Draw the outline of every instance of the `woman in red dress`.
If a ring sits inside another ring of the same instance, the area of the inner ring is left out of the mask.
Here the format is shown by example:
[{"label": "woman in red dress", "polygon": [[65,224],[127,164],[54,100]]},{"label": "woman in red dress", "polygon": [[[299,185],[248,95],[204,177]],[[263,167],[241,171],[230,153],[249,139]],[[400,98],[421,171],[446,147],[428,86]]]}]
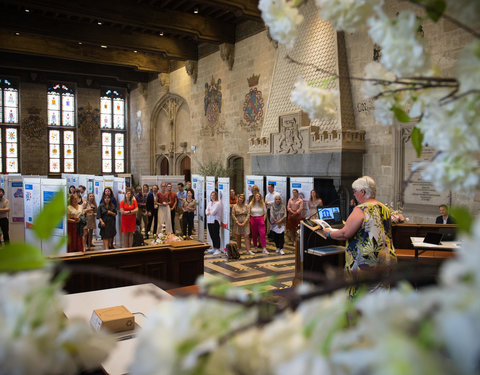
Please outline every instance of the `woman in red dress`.
[{"label": "woman in red dress", "polygon": [[120,203],[121,221],[121,231],[124,236],[124,247],[132,247],[133,243],[133,234],[136,229],[136,214],[138,210],[138,206],[136,201],[133,197],[133,193],[131,189],[127,188],[125,195],[125,199]]}]

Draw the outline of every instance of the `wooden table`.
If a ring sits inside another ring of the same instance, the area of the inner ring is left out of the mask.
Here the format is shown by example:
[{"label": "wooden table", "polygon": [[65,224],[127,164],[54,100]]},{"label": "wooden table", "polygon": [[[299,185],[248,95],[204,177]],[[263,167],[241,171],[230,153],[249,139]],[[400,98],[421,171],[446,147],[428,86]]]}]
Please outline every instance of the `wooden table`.
[{"label": "wooden table", "polygon": [[419,251],[423,250],[425,251],[430,250],[430,251],[434,250],[443,251],[454,251],[459,248],[459,241],[441,241],[439,245],[428,243],[423,242],[425,237],[410,237],[413,247],[415,251],[415,258],[418,259]]},{"label": "wooden table", "polygon": [[[171,295],[153,284],[142,284],[137,285],[65,295],[62,297],[64,305],[64,312],[67,318],[78,318],[83,319],[89,322],[94,309],[118,306],[123,304],[131,313],[140,313],[135,315],[136,324],[141,328],[150,310],[163,300],[172,299]],[[107,374],[113,375],[126,374],[129,366],[133,359],[135,353],[137,342],[135,335],[132,337],[119,341],[111,352],[110,356],[102,363],[102,367]]]}]

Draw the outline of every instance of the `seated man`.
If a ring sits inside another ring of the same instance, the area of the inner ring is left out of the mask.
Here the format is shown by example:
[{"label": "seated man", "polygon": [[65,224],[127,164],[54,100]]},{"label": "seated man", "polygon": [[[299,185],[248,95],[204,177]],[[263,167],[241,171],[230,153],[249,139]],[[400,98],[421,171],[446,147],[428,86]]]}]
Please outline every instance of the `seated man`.
[{"label": "seated man", "polygon": [[447,205],[443,205],[445,204],[439,206],[439,210],[440,214],[441,215],[436,218],[436,224],[455,224],[453,220],[448,214],[448,209]]}]

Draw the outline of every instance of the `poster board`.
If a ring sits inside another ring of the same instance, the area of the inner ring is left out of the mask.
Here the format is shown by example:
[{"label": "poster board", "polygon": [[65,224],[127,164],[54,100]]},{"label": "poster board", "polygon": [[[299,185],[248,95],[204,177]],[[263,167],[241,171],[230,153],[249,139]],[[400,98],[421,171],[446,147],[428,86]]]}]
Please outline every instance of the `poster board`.
[{"label": "poster board", "polygon": [[[117,201],[117,206],[116,226],[117,232],[115,237],[115,241],[118,246],[121,242],[121,215],[119,212],[120,206],[120,202],[124,200],[126,188],[127,188],[125,178],[121,177],[114,177],[112,190]],[[124,247],[123,245],[122,243],[122,247]]]},{"label": "poster board", "polygon": [[[213,176],[206,176],[206,193],[205,204],[204,215],[207,206],[210,201],[210,197],[211,193],[215,190],[215,177]],[[213,245],[211,238],[209,233],[207,229],[207,241],[212,247]],[[206,217],[205,220],[206,222]]]},{"label": "poster board", "polygon": [[230,230],[231,232],[230,223],[230,179],[227,177],[223,178],[218,178],[218,186],[219,200],[222,206],[222,220],[220,230],[221,248],[225,249],[227,244],[230,242]]},{"label": "poster board", "polygon": [[194,190],[197,207],[196,211],[197,227],[197,232],[198,238],[202,243],[205,239],[205,180],[204,176],[193,174],[192,177],[192,189]]},{"label": "poster board", "polygon": [[[88,194],[93,192],[94,181],[95,177],[94,175],[93,175],[82,174],[78,175],[78,184],[79,186],[82,185],[86,187],[86,191],[85,195],[88,196]],[[83,197],[86,198],[88,197]]]},{"label": "poster board", "polygon": [[62,173],[61,176],[61,178],[66,180],[67,188],[67,189],[72,185],[78,188],[79,182],[79,175],[77,174],[72,174]]},{"label": "poster board", "polygon": [[274,190],[278,193],[279,193],[282,199],[283,204],[287,205],[287,177],[277,176],[267,176],[267,188],[271,182],[274,186]]},{"label": "poster board", "polygon": [[10,241],[15,242],[22,242],[25,240],[24,219],[24,192],[23,179],[21,175],[10,175],[5,177],[5,198],[9,200],[10,210],[8,215],[9,219],[9,231]]},{"label": "poster board", "polygon": [[[153,175],[155,176],[140,176],[140,183],[143,187],[144,184],[148,184],[150,191],[152,188],[152,186],[156,184],[159,185],[157,182],[157,176]],[[160,186],[159,187],[160,189]]]},{"label": "poster board", "polygon": [[303,217],[306,217],[307,209],[307,203],[310,196],[310,192],[314,187],[314,177],[290,177],[290,197],[293,197],[292,190],[297,189],[299,193],[299,196],[303,199],[304,203],[304,210],[302,214]]},{"label": "poster board", "polygon": [[[45,207],[55,196],[59,191],[63,192],[65,198],[67,194],[67,183],[66,179],[41,179],[41,208]],[[67,235],[67,225],[66,214],[55,229],[54,228],[53,234],[49,240],[42,241],[42,250],[44,254],[51,254],[53,249],[56,245],[61,239],[63,237]],[[66,253],[67,249],[67,243],[65,242],[60,250],[60,253]],[[65,201],[65,213],[66,211],[66,199]]]},{"label": "poster board", "polygon": [[41,178],[24,178],[24,225],[24,232],[25,242],[29,243],[38,247],[41,248],[42,246],[41,240],[37,238],[33,230],[33,223],[41,210]]},{"label": "poster board", "polygon": [[260,193],[264,198],[265,193],[264,180],[264,176],[251,175],[247,175],[246,177],[245,175],[245,196],[247,204],[251,195],[251,189],[253,185],[257,185],[259,187]]}]

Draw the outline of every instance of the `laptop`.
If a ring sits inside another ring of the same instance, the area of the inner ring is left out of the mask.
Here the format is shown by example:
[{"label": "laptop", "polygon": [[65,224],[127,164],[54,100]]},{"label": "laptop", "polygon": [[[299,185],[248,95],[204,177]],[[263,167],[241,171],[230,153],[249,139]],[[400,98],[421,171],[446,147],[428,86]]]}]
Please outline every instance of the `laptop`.
[{"label": "laptop", "polygon": [[342,220],[340,212],[340,208],[337,206],[332,206],[330,207],[318,207],[317,210],[318,214],[318,218],[325,221],[329,224],[331,225],[333,224],[337,224],[342,222]]},{"label": "laptop", "polygon": [[427,232],[424,239],[423,243],[428,243],[438,245],[440,244],[443,237],[443,235],[442,233],[434,232]]}]

